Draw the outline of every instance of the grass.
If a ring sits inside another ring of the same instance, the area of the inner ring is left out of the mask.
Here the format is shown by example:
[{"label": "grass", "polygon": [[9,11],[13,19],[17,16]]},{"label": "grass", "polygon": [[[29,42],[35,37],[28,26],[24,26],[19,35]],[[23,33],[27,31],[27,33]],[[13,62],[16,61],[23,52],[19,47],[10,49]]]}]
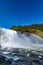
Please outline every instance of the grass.
[{"label": "grass", "polygon": [[43,39],[43,32],[39,30],[36,30],[35,34],[39,36]]},{"label": "grass", "polygon": [[1,63],[0,65],[7,65],[5,63]]}]

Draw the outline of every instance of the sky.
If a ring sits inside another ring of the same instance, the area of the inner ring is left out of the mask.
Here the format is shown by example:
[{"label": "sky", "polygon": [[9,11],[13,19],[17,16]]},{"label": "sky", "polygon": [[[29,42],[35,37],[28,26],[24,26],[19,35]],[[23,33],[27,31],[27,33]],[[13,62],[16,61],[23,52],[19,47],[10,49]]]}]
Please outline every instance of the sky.
[{"label": "sky", "polygon": [[43,23],[43,0],[0,0],[0,27],[7,28],[9,28],[15,25],[29,25],[38,23],[40,23],[38,24]]}]

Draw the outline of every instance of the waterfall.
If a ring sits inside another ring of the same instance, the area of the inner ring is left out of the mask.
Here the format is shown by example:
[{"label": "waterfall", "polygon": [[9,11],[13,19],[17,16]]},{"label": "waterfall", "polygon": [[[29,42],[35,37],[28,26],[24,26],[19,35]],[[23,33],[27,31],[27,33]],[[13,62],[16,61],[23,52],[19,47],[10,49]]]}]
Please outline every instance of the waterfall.
[{"label": "waterfall", "polygon": [[43,39],[42,39],[38,36],[34,34],[28,33],[23,33],[11,30],[3,28],[0,28],[0,48],[3,49],[8,48],[6,49],[17,48],[23,48],[36,49],[42,50],[43,46]]}]

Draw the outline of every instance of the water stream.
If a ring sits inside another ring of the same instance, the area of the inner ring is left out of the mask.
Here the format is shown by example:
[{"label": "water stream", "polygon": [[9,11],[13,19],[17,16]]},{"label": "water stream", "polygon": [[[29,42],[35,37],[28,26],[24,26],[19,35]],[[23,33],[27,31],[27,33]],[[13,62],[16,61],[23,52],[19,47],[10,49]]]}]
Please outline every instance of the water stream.
[{"label": "water stream", "polygon": [[[17,32],[17,31],[9,30],[10,29],[0,28],[0,55],[5,56],[6,58],[8,58],[8,59],[13,59],[14,61],[17,61],[16,63],[20,63],[16,65],[29,65],[29,63],[28,62],[30,62],[30,61],[28,61],[28,60],[30,60],[30,59],[32,60],[33,58],[30,57],[30,55],[32,53],[38,54],[39,56],[38,57],[41,55],[43,56],[43,39],[40,38],[40,37],[34,34],[31,34],[31,33],[21,33],[21,32]],[[12,65],[15,65],[13,61]],[[43,64],[42,60],[41,63]],[[17,61],[18,59],[19,61]],[[33,65],[35,64],[33,63]],[[25,59],[23,60],[23,59]],[[34,55],[33,55],[34,56]],[[29,58],[28,57],[29,57]],[[19,59],[20,59],[20,60]],[[26,60],[27,60],[27,61]],[[26,62],[26,63],[25,63]],[[40,63],[39,63],[40,64]],[[31,65],[32,65],[32,64]]]}]

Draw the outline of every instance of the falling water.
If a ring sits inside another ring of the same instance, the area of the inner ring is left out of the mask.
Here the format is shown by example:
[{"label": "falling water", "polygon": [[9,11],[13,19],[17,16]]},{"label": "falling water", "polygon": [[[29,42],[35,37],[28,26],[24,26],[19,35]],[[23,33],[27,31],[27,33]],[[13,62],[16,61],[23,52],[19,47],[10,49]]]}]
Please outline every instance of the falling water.
[{"label": "falling water", "polygon": [[[3,62],[4,59],[4,62],[7,61],[8,65],[10,64],[10,65],[36,65],[36,64],[39,65],[39,62],[40,62],[40,65],[43,65],[43,60],[40,60],[40,57],[41,57],[41,59],[43,59],[43,56],[42,55],[43,55],[43,39],[41,39],[40,37],[34,34],[31,34],[31,33],[23,33],[23,32],[21,33],[21,32],[13,31],[13,30],[5,29],[5,28],[0,28],[0,58],[1,60],[0,60],[0,63]],[[9,61],[11,60],[11,64],[8,62]],[[32,53],[33,53],[33,56]],[[32,54],[32,57],[31,57]],[[25,50],[23,51],[23,50]],[[39,51],[37,52],[37,51]],[[38,54],[38,56],[37,55]],[[32,61],[32,60],[34,60]],[[24,52],[25,51],[25,52]],[[41,55],[41,56],[40,55]],[[3,58],[4,57],[4,58]],[[6,59],[7,59],[7,60]],[[37,60],[38,59],[38,60]],[[36,61],[35,61],[36,60]],[[37,63],[38,62],[38,63]]]},{"label": "falling water", "polygon": [[42,50],[43,46],[43,38],[42,40],[39,36],[29,33],[23,33],[11,30],[3,28],[0,28],[0,45],[1,49],[5,48],[9,49],[14,48],[25,48],[34,49],[38,49]]}]

